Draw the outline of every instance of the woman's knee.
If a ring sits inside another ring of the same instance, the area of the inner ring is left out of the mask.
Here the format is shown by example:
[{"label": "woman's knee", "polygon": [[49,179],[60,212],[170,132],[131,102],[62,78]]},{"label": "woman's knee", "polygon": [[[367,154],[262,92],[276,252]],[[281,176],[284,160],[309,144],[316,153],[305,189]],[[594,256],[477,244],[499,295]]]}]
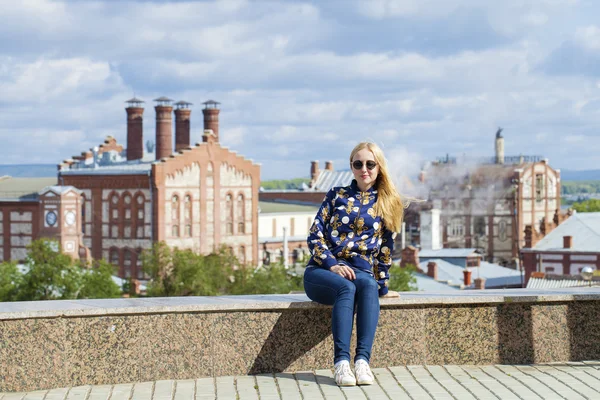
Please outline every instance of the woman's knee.
[{"label": "woman's knee", "polygon": [[356,286],[358,292],[369,291],[373,291],[377,292],[378,290],[378,284],[376,280],[372,278],[368,279],[364,279],[358,280],[357,279]]},{"label": "woman's knee", "polygon": [[339,297],[339,295],[341,295],[346,294],[352,296],[356,295],[355,294],[357,289],[355,283],[347,279],[344,278],[339,287],[337,292]]}]

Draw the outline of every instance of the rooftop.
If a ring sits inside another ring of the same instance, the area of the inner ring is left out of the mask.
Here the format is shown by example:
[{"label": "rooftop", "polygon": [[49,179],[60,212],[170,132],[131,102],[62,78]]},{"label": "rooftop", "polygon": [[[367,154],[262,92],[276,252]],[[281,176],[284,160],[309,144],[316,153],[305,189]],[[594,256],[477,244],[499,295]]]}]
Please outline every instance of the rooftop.
[{"label": "rooftop", "polygon": [[419,251],[419,258],[465,258],[471,256],[480,256],[480,254],[476,252],[476,248],[444,248],[440,249],[423,249]]},{"label": "rooftop", "polygon": [[[592,213],[575,213],[548,234],[533,247],[534,250],[559,251],[562,252],[600,252],[600,212]],[[568,249],[564,249],[563,236],[573,236],[572,247]]]},{"label": "rooftop", "polygon": [[49,186],[57,185],[58,182],[57,177],[45,178],[22,178],[2,177],[0,180],[0,200],[11,201],[33,200],[37,200],[40,191]]},{"label": "rooftop", "polygon": [[315,191],[329,191],[331,188],[341,186],[348,186],[352,182],[353,176],[352,170],[345,170],[333,171],[325,170],[321,170],[316,181],[312,188],[308,190]]},{"label": "rooftop", "polygon": [[260,215],[278,213],[292,213],[309,212],[315,214],[319,208],[315,206],[300,204],[280,202],[263,201],[259,201]]},{"label": "rooftop", "polygon": [[[514,269],[503,267],[499,265],[482,261],[480,267],[471,267],[472,275],[472,279],[479,278],[486,278],[486,287],[498,287],[517,286],[522,284],[522,273]],[[433,259],[421,262],[419,266],[422,271],[427,271],[427,264],[432,261],[436,263],[438,268],[438,282],[452,284],[461,284],[464,280],[463,267],[450,263],[441,259]]]}]

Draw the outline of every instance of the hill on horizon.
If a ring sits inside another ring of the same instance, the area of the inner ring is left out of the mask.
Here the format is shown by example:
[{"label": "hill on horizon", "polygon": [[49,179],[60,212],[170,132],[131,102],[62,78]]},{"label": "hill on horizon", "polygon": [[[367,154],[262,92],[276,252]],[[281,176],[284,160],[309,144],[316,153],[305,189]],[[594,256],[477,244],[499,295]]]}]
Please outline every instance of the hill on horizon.
[{"label": "hill on horizon", "polygon": [[[23,177],[53,177],[57,175],[57,168],[56,164],[0,164],[0,176]],[[561,170],[561,181],[600,181],[600,169],[594,170]],[[290,179],[291,180],[280,180],[283,181],[294,181]],[[306,178],[301,178],[301,180],[306,180]],[[276,180],[266,180],[269,181],[278,181]]]}]

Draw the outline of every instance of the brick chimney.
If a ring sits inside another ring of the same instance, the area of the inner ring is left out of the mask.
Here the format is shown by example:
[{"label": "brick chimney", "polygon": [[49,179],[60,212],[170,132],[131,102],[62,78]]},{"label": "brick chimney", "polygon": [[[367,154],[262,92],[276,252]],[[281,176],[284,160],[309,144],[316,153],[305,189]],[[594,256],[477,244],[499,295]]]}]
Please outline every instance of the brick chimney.
[{"label": "brick chimney", "polygon": [[331,161],[325,161],[325,170],[328,171],[334,171],[333,162]]},{"label": "brick chimney", "polygon": [[419,182],[424,183],[425,183],[426,177],[426,172],[424,170],[420,170],[418,178]]},{"label": "brick chimney", "polygon": [[465,269],[464,271],[463,269],[464,281],[464,285],[466,286],[470,286],[472,282],[472,274],[471,270],[467,269]]},{"label": "brick chimney", "polygon": [[[204,130],[212,130],[214,136],[214,140],[218,142],[219,140],[219,114],[220,110],[218,106],[220,103],[213,100],[208,100],[202,104],[206,107],[202,110],[204,118]],[[204,135],[202,140],[206,141],[205,138],[206,135]]]},{"label": "brick chimney", "polygon": [[432,261],[429,261],[427,265],[427,275],[435,280],[439,279],[438,278],[438,267],[436,263]]},{"label": "brick chimney", "polygon": [[155,159],[159,160],[165,157],[169,157],[173,152],[172,143],[172,112],[173,108],[171,105],[172,100],[164,96],[156,99],[157,105],[155,106],[156,116],[156,136]]},{"label": "brick chimney", "polygon": [[176,108],[174,112],[175,114],[175,151],[179,151],[186,148],[190,147],[190,117],[191,111],[189,107],[193,104],[188,102],[180,101],[175,104]]},{"label": "brick chimney", "polygon": [[315,161],[311,161],[311,170],[310,168],[311,181],[316,181],[318,177],[320,172],[319,169],[319,161],[317,160],[313,160]]},{"label": "brick chimney", "polygon": [[415,247],[410,245],[401,250],[401,261],[400,265],[402,268],[408,265],[412,265],[419,269],[419,262],[418,249]]},{"label": "brick chimney", "polygon": [[474,281],[475,290],[476,289],[481,290],[485,289],[485,283],[486,279],[484,278],[476,278]]},{"label": "brick chimney", "polygon": [[572,248],[572,244],[573,240],[572,236],[563,236],[563,247],[566,249],[570,249]]},{"label": "brick chimney", "polygon": [[143,101],[135,97],[125,102],[129,105],[125,109],[127,113],[127,160],[135,160],[143,158],[143,115],[144,109],[142,106]]}]

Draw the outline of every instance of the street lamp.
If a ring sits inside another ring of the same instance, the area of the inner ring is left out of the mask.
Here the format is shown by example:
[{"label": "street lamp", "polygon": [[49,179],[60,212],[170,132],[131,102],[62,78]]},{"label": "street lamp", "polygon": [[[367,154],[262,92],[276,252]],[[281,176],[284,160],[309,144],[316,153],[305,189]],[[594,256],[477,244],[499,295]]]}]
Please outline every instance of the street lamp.
[{"label": "street lamp", "polygon": [[591,288],[592,284],[592,279],[594,271],[590,266],[587,266],[583,267],[580,273],[583,279],[587,281],[589,281],[589,285]]}]

